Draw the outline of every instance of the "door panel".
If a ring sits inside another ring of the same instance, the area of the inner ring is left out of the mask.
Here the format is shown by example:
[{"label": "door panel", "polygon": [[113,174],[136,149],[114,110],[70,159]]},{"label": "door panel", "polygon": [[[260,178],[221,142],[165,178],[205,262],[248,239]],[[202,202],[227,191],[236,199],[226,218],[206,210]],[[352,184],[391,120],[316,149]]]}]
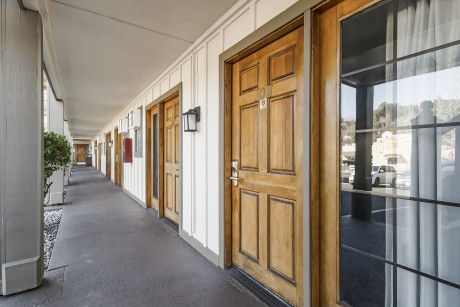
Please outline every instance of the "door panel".
[{"label": "door panel", "polygon": [[302,85],[303,73],[303,26],[234,64],[232,70],[232,160],[238,160],[238,186],[232,187],[232,263],[240,268],[294,305],[303,305],[302,221],[302,111],[302,104],[297,102],[303,99]]},{"label": "door panel", "polygon": [[270,100],[269,115],[269,166],[270,172],[281,172],[295,174],[294,143],[294,114],[295,106],[294,95],[289,95],[291,96],[275,98]]},{"label": "door panel", "polygon": [[241,252],[247,255],[257,261],[259,260],[259,197],[258,193],[254,193],[249,191],[243,191],[242,189],[240,199],[241,199],[240,206],[240,246]]},{"label": "door panel", "polygon": [[269,203],[269,225],[268,229],[269,245],[269,268],[292,282],[295,282],[295,265],[294,244],[293,239],[295,235],[294,232],[294,214],[295,202],[271,196]]},{"label": "door panel", "polygon": [[240,152],[241,169],[250,170],[258,170],[259,165],[258,160],[258,129],[259,107],[258,103],[249,105],[240,108],[240,130],[241,154]]},{"label": "door panel", "polygon": [[179,150],[179,110],[179,98],[178,96],[164,104],[164,148],[165,152],[164,175],[164,189],[165,193],[164,206],[165,206],[164,215],[175,222],[179,223]]},{"label": "door panel", "polygon": [[114,179],[116,184],[119,184],[119,170],[120,158],[118,148],[118,128],[115,128],[114,131],[114,148],[113,146],[115,159],[114,166]]},{"label": "door panel", "polygon": [[106,177],[110,179],[111,177],[111,149],[108,145],[111,139],[111,135],[110,133],[106,135],[106,144],[105,142],[106,148]]}]

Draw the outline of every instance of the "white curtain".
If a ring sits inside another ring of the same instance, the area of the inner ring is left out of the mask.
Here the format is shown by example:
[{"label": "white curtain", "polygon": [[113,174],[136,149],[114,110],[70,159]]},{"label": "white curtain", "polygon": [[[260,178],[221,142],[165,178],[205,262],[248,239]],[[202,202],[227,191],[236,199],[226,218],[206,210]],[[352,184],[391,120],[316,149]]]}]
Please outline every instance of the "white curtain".
[{"label": "white curtain", "polygon": [[[405,209],[397,210],[397,244],[391,247],[387,237],[387,255],[396,247],[398,257],[394,261],[434,276],[460,284],[460,208],[403,200],[399,199],[396,207]],[[397,56],[401,57],[458,40],[460,39],[460,0],[406,0],[398,1],[397,24]],[[445,129],[424,128],[426,129],[412,129],[411,163],[411,183],[410,196],[433,200],[444,200],[460,203],[460,155],[460,151],[456,151],[454,171],[445,171],[441,157],[441,140]],[[449,81],[437,76],[435,72],[460,65],[460,48],[452,47],[409,59],[398,63],[397,75],[398,81],[407,78],[408,82],[395,82],[395,92],[410,91],[413,98],[418,100],[420,110],[411,121],[413,125],[435,124],[442,121],[436,114],[435,97],[427,97],[427,92],[438,93],[440,83]],[[398,270],[397,277],[398,288],[397,297],[398,306],[431,307],[436,306],[443,307],[460,306],[460,290],[445,285],[403,270]],[[392,298],[387,284],[386,306],[391,306]],[[456,149],[460,149],[460,141],[455,138]],[[387,283],[393,276],[387,269]],[[387,227],[387,236],[392,234],[392,230]],[[388,34],[388,41],[393,40],[392,35]],[[404,101],[396,101],[399,105]],[[431,78],[426,76],[431,73]]]}]

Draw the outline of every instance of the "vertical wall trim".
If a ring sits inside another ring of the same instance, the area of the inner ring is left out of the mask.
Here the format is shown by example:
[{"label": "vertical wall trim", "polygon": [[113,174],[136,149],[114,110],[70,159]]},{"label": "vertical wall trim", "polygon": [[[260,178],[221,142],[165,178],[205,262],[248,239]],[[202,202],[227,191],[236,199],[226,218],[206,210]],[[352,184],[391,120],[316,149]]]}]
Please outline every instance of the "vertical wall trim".
[{"label": "vertical wall trim", "polygon": [[[208,85],[208,60],[209,62],[208,53],[208,48],[209,42],[213,39],[207,41],[203,48],[205,55],[205,69],[204,84],[205,98],[204,105],[205,103],[206,120],[205,125],[206,127],[204,137],[205,135],[205,155],[204,160],[207,161],[208,159],[208,137],[209,128],[208,130],[209,119],[208,104],[209,106]],[[205,195],[205,241],[203,245],[207,248],[209,246],[208,233],[209,226],[208,219],[209,214],[208,209],[209,206],[208,201],[208,178],[209,180],[208,171],[208,164],[206,161],[204,164],[205,169],[204,171],[206,175],[205,180],[206,185],[205,186],[206,190]]]},{"label": "vertical wall trim", "polygon": [[[192,238],[196,233],[196,169],[195,164],[196,166],[195,159],[195,132],[191,136],[191,174],[192,178],[191,183],[191,203],[192,211],[191,209],[192,222],[191,226]],[[192,91],[191,108],[194,108],[196,106],[197,96],[197,88],[198,84],[197,79],[198,72],[197,71],[197,58],[198,58],[196,49],[194,51],[192,61]]]},{"label": "vertical wall trim", "polygon": [[304,154],[303,165],[303,241],[303,282],[304,286],[303,290],[304,294],[304,306],[311,306],[311,254],[312,250],[311,245],[311,216],[310,212],[311,208],[311,196],[310,198],[311,187],[310,183],[311,147],[310,135],[311,131],[311,108],[310,104],[311,90],[311,54],[312,50],[311,39],[312,28],[311,17],[311,10],[307,10],[304,14],[304,80],[303,85],[304,89],[303,106],[303,150]]},{"label": "vertical wall trim", "polygon": [[[3,67],[5,43],[6,16],[5,9],[5,0],[0,0],[0,140],[3,140],[5,139],[6,123],[6,116],[5,107],[3,101],[5,101],[5,92],[3,89],[4,85],[3,74]],[[0,211],[1,217],[5,216],[4,215],[4,205],[5,197],[4,188],[6,183],[5,178],[4,166],[5,160],[0,158]],[[5,242],[5,233],[4,229],[5,225],[2,217],[0,221],[0,263],[5,263],[6,255],[3,242]],[[0,157],[4,157],[4,142],[0,141],[0,153]],[[1,279],[1,273],[0,275],[0,281]]]}]

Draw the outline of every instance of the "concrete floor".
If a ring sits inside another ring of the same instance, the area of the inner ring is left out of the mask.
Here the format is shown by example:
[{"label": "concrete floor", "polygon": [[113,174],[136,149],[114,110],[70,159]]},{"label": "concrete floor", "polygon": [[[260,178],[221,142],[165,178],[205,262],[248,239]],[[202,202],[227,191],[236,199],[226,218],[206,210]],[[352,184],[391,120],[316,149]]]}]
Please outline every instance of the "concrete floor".
[{"label": "concrete floor", "polygon": [[76,166],[70,179],[71,184],[68,188],[64,210],[52,256],[49,269],[45,274],[45,279],[41,287],[27,292],[0,298],[0,306],[248,306],[260,306],[264,304],[245,288],[222,270],[211,263],[179,237],[171,228],[141,207],[92,167]]}]

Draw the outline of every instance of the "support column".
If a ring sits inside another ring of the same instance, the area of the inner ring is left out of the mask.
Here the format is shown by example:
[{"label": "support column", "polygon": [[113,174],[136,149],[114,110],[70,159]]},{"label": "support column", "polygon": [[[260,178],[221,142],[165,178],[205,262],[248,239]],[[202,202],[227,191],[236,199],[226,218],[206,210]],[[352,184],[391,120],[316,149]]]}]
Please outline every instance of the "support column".
[{"label": "support column", "polygon": [[1,291],[4,296],[34,288],[41,284],[43,277],[43,124],[42,77],[42,26],[40,17],[37,12],[21,10],[16,0],[0,0],[0,211],[0,231]]},{"label": "support column", "polygon": [[[49,131],[57,134],[64,135],[64,116],[63,101],[57,101],[52,91],[49,91],[49,104],[48,109],[49,127]],[[62,204],[64,201],[64,170],[59,170],[54,172],[50,179],[52,183],[49,193],[50,193],[50,198],[49,205]]]}]

